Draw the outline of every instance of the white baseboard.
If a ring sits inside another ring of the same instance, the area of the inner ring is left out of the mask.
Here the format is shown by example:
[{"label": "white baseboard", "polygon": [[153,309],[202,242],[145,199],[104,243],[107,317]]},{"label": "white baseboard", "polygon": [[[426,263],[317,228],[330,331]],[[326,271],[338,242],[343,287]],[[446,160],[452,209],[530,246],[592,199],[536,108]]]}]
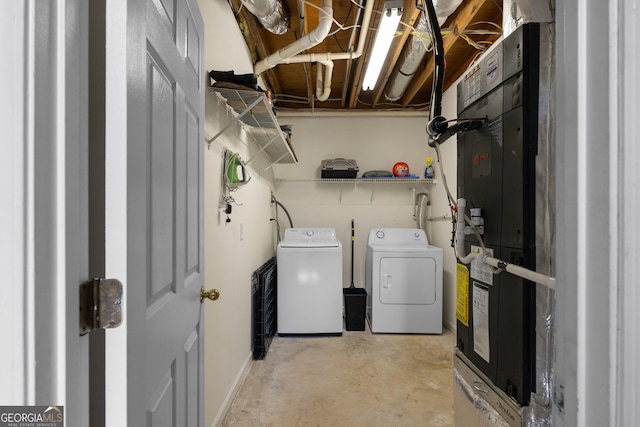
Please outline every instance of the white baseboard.
[{"label": "white baseboard", "polygon": [[253,362],[253,353],[249,352],[248,356],[242,368],[239,372],[223,403],[220,408],[213,421],[210,427],[220,427],[239,389],[246,377]]},{"label": "white baseboard", "polygon": [[444,326],[453,333],[456,334],[456,329],[457,325],[455,319],[453,322],[448,319],[444,319],[443,322]]}]

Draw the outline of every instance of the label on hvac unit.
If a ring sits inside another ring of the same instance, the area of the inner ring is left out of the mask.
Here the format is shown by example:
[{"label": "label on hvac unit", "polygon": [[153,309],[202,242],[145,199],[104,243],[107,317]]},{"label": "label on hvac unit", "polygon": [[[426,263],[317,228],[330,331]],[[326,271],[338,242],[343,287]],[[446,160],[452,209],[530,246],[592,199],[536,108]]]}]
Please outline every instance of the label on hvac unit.
[{"label": "label on hvac unit", "polygon": [[[470,267],[470,274],[471,278],[482,282],[489,285],[493,285],[493,272],[490,266],[483,263],[477,258],[471,262]],[[479,246],[471,245],[471,253],[481,253],[483,249]],[[487,248],[487,254],[493,258],[493,249]]]},{"label": "label on hvac unit", "polygon": [[462,83],[463,97],[463,107],[465,108],[472,104],[475,101],[480,98],[481,92],[481,86],[482,76],[480,64],[476,64],[474,67],[470,68],[464,76]]},{"label": "label on hvac unit", "polygon": [[486,63],[486,72],[487,86],[491,87],[496,83],[496,79],[500,78],[500,58],[498,53],[496,50],[491,56],[487,58]]},{"label": "label on hvac unit", "polygon": [[469,280],[469,270],[465,265],[458,263],[456,270],[456,316],[457,320],[467,327],[469,326],[468,288]]},{"label": "label on hvac unit", "polygon": [[489,319],[489,287],[483,284],[473,281],[473,329],[474,351],[487,362],[490,363]]}]

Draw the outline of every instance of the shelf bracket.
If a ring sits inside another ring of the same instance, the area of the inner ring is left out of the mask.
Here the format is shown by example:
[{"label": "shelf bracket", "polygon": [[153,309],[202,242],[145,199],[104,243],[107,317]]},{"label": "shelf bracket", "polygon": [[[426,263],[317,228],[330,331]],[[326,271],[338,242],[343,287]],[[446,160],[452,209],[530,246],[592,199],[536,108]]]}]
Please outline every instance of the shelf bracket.
[{"label": "shelf bracket", "polygon": [[216,135],[206,141],[210,144],[239,120],[253,109],[253,108],[263,101],[261,98],[256,98],[249,106],[237,116],[219,131]]},{"label": "shelf bracket", "polygon": [[[264,152],[265,152],[266,148],[270,146],[278,137],[278,135],[273,136],[269,141],[269,142],[261,146],[260,147],[259,151],[257,152],[249,158],[246,162],[246,164],[248,164],[258,155]],[[277,159],[279,160],[283,158],[284,156]]]},{"label": "shelf bracket", "polygon": [[284,154],[278,158],[274,160],[264,169],[265,171],[271,168],[274,164],[278,163],[281,159],[285,158],[288,154],[289,153],[286,153]]}]

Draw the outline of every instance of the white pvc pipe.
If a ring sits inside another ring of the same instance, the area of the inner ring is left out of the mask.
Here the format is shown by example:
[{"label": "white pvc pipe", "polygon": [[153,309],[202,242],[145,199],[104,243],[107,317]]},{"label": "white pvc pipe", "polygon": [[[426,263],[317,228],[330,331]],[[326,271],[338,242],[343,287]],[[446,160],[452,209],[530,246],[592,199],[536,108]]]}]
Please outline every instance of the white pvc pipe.
[{"label": "white pvc pipe", "polygon": [[463,264],[468,264],[480,255],[479,253],[472,253],[462,256],[465,252],[464,244],[464,240],[465,234],[464,235],[465,221],[466,199],[460,198],[457,203],[457,208],[458,216],[456,228],[456,234],[455,249],[456,255]]},{"label": "white pvc pipe", "polygon": [[544,275],[520,266],[513,264],[488,256],[485,254],[481,254],[480,261],[486,264],[494,267],[503,269],[508,272],[519,277],[532,281],[545,286],[553,290],[555,289],[555,278]]},{"label": "white pvc pipe", "polygon": [[289,45],[270,55],[257,63],[254,68],[254,73],[259,74],[277,65],[285,63],[289,59],[303,51],[313,47],[319,44],[326,38],[331,28],[333,20],[333,15],[332,0],[323,0],[322,2],[318,26],[314,29]]},{"label": "white pvc pipe", "polygon": [[[333,61],[328,60],[326,61],[319,61],[317,64],[316,94],[316,96],[319,101],[323,101],[327,100],[331,92],[331,84],[333,69],[334,66]],[[323,80],[322,72],[323,64],[325,68],[325,75]]]},{"label": "white pvc pipe", "polygon": [[372,1],[366,4],[360,31],[357,48],[355,52],[339,52],[335,53],[329,52],[324,53],[302,54],[287,58],[283,63],[291,63],[314,62],[320,59],[314,59],[317,58],[323,58],[326,60],[333,60],[356,59],[362,56],[373,10],[374,2]]},{"label": "white pvc pipe", "polygon": [[466,199],[460,198],[457,202],[457,208],[458,218],[456,226],[456,234],[455,249],[456,255],[461,263],[468,264],[477,258],[482,263],[493,267],[503,269],[509,273],[517,276],[540,284],[546,286],[551,289],[555,289],[555,278],[544,275],[520,266],[512,264],[502,260],[488,256],[486,253],[470,253],[465,255],[464,238]]},{"label": "white pvc pipe", "polygon": [[[311,32],[279,51],[270,55],[257,63],[254,67],[254,73],[259,74],[280,64],[303,63],[322,62],[326,67],[326,63],[334,60],[355,59],[362,56],[372,14],[373,11],[374,1],[368,1],[365,7],[357,48],[355,52],[321,53],[300,54],[299,53],[318,44],[324,40],[328,34],[333,21],[333,12],[331,0],[323,0],[321,8],[319,25]],[[332,64],[331,67],[331,75],[325,74],[324,85],[325,89],[321,95],[315,94],[321,101],[329,99],[332,73]]]}]

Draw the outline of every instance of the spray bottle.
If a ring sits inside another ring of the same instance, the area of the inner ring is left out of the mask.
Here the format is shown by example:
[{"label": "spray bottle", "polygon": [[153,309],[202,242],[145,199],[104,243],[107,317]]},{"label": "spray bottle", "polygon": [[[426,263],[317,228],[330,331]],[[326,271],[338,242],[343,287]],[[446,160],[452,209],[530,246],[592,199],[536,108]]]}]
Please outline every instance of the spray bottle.
[{"label": "spray bottle", "polygon": [[432,165],[433,159],[432,157],[427,157],[426,160],[426,166],[424,174],[424,178],[427,179],[432,179],[435,177],[435,173],[434,168]]}]

